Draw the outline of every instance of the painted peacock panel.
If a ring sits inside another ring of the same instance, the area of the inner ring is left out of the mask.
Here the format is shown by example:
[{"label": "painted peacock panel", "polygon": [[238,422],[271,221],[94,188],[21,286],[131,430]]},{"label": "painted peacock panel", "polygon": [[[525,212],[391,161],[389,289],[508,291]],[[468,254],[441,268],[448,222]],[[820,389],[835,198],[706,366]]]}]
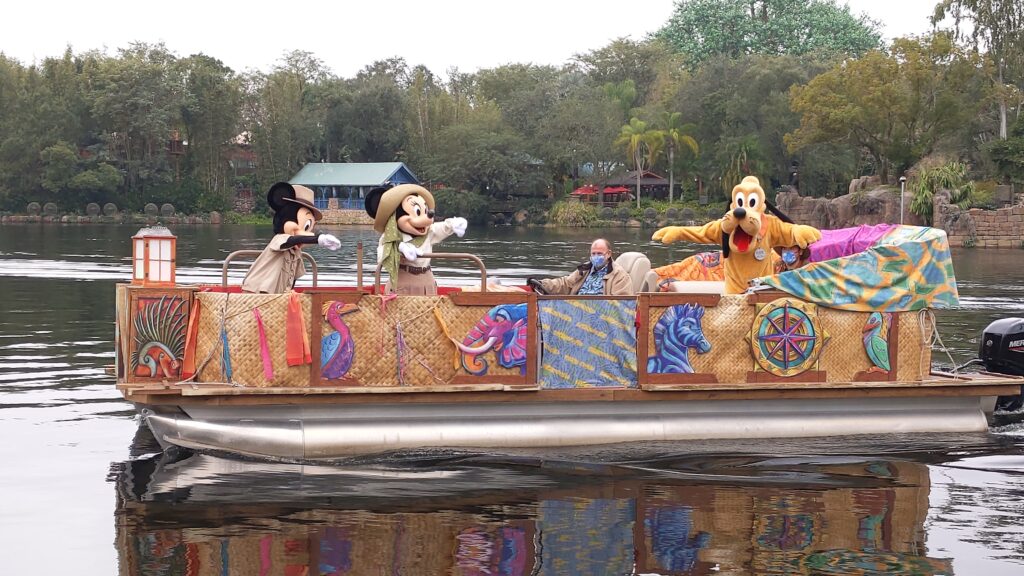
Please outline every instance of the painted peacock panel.
[{"label": "painted peacock panel", "polygon": [[129,382],[164,381],[175,381],[180,378],[182,362],[184,355],[191,300],[191,292],[187,290],[132,289],[130,307],[131,313],[127,378]]}]

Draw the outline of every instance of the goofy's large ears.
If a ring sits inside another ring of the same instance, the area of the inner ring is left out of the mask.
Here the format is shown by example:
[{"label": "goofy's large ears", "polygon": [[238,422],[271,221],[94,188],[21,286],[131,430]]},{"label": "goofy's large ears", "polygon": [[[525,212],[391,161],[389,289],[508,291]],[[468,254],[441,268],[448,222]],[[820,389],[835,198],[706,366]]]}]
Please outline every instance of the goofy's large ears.
[{"label": "goofy's large ears", "polygon": [[274,212],[278,212],[284,206],[292,203],[284,201],[287,199],[296,199],[295,188],[289,182],[279,182],[272,185],[267,195],[267,202]]},{"label": "goofy's large ears", "polygon": [[365,208],[367,213],[371,218],[375,218],[379,207],[380,201],[383,195],[390,187],[378,187],[371,190],[367,195],[365,199]]},{"label": "goofy's large ears", "polygon": [[723,232],[722,235],[721,245],[722,257],[724,258],[728,258],[730,254],[729,239],[730,241],[730,234]]}]

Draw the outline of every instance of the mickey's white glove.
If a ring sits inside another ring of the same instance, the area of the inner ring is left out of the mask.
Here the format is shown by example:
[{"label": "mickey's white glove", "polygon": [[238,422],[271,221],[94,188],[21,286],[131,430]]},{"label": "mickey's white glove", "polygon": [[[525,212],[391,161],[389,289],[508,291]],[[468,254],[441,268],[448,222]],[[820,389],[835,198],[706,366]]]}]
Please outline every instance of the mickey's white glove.
[{"label": "mickey's white glove", "polygon": [[341,243],[339,239],[333,235],[324,233],[318,236],[317,241],[319,245],[333,251],[339,250]]},{"label": "mickey's white glove", "polygon": [[400,242],[398,245],[398,249],[405,258],[410,261],[416,260],[423,253],[411,243],[407,242]]},{"label": "mickey's white glove", "polygon": [[466,232],[468,223],[466,219],[460,217],[450,218],[450,221],[454,234],[461,238]]}]

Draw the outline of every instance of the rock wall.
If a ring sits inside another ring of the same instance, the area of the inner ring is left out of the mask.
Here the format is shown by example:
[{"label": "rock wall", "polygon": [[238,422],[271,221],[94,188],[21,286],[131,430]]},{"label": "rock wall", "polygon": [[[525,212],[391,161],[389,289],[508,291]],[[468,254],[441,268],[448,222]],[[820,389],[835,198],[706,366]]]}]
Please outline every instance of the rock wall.
[{"label": "rock wall", "polygon": [[[898,188],[884,186],[869,190],[864,188],[874,183],[869,179],[857,179],[850,184],[851,193],[833,199],[802,197],[797,190],[784,190],[779,192],[776,199],[776,206],[796,222],[826,229],[846,228],[863,224],[896,223],[900,222],[900,193]],[[915,225],[925,225],[923,219],[909,212],[911,196],[908,190],[905,195],[903,210],[903,223]]]},{"label": "rock wall", "polygon": [[[880,186],[870,190],[864,188],[878,184],[867,178],[852,180],[849,194],[833,199],[801,197],[796,190],[779,191],[776,203],[779,208],[796,222],[826,229],[836,229],[865,224],[900,223],[900,201],[898,188]],[[940,192],[934,198],[932,220],[928,222],[909,211],[912,194],[908,190],[904,199],[904,223],[914,225],[932,225],[947,231],[950,247],[1024,248],[1024,204],[993,210],[972,209],[964,210],[948,203],[948,193]]]},{"label": "rock wall", "polygon": [[963,210],[956,206],[948,204],[946,195],[938,195],[935,200],[934,225],[947,231],[950,246],[965,247],[998,248],[1024,248],[1024,206],[1015,206],[992,210],[975,209]]},{"label": "rock wall", "polygon": [[363,210],[358,210],[328,209],[323,211],[324,217],[322,223],[329,225],[373,225],[373,219]]}]

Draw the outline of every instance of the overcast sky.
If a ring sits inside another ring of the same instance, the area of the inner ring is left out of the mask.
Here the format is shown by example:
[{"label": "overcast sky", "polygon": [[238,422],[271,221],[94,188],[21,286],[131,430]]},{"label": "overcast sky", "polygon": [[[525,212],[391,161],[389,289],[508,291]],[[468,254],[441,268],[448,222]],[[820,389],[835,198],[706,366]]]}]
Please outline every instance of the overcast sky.
[{"label": "overcast sky", "polygon": [[[336,74],[348,78],[373,61],[396,56],[404,57],[409,65],[423,64],[440,75],[453,66],[465,73],[509,63],[563,64],[574,55],[605,46],[613,39],[625,36],[638,40],[661,27],[673,12],[674,0],[514,0],[508,3],[483,0],[341,0],[314,2],[245,2],[178,0],[161,2],[117,1],[20,0],[3,6],[4,24],[0,40],[0,52],[27,64],[61,54],[69,44],[76,53],[104,48],[110,54],[134,41],[162,42],[179,57],[201,52],[219,59],[237,71],[249,69],[269,70],[284,53],[298,48],[315,54]],[[938,0],[848,0],[854,14],[864,12],[882,23],[885,38],[924,33],[929,27],[927,19]]]}]

